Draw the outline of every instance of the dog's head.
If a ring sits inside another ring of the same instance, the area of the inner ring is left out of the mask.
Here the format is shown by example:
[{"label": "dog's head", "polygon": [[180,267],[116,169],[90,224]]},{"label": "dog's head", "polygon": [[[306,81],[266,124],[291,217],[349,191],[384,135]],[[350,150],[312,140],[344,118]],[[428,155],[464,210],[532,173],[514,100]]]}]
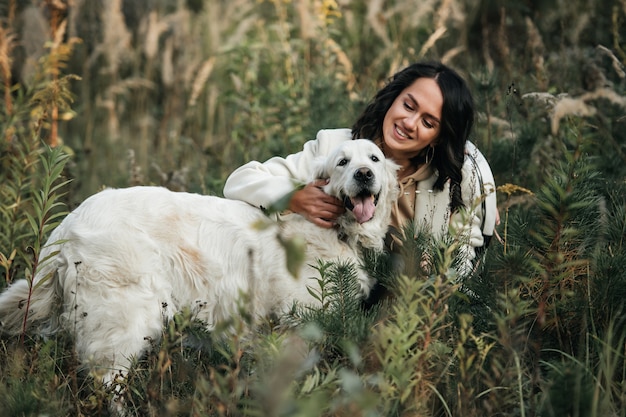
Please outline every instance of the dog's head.
[{"label": "dog's head", "polygon": [[358,139],[341,143],[318,167],[317,178],[328,178],[329,182],[324,188],[325,193],[341,199],[344,203],[348,213],[339,219],[339,226],[360,235],[371,231],[376,234],[375,241],[382,232],[383,239],[388,226],[393,203],[397,197],[398,189],[396,176],[398,165],[387,159],[375,143],[366,139]]}]

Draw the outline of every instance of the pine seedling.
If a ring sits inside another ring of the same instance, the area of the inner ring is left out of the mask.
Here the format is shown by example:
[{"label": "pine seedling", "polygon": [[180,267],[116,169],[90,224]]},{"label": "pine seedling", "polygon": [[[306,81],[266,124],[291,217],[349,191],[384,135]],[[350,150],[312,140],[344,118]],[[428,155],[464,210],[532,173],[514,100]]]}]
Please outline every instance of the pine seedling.
[{"label": "pine seedling", "polygon": [[370,328],[374,323],[376,316],[376,309],[365,311],[361,300],[360,287],[356,277],[356,266],[350,263],[337,263],[320,261],[316,268],[320,272],[320,277],[315,279],[317,284],[308,288],[309,293],[321,303],[321,307],[305,306],[296,306],[292,318],[302,325],[309,323],[315,323],[321,330],[324,337],[320,339],[318,348],[330,358],[343,351],[346,343],[358,345],[368,338]]}]

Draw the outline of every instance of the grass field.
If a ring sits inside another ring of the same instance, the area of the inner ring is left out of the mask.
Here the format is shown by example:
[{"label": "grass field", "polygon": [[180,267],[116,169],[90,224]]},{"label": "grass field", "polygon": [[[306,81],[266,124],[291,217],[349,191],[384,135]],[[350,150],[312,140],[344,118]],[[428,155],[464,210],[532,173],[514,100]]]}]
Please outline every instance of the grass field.
[{"label": "grass field", "polygon": [[[486,155],[495,174],[502,222],[479,270],[470,280],[458,284],[448,269],[453,261],[444,243],[422,239],[409,245],[414,260],[426,253],[434,263],[430,272],[416,268],[398,277],[386,275],[384,265],[368,265],[392,289],[392,301],[365,315],[357,306],[333,298],[347,314],[336,316],[333,309],[295,313],[296,329],[285,329],[269,319],[250,335],[245,322],[233,323],[235,334],[208,333],[185,311],[164,327],[163,336],[121,382],[130,415],[251,416],[626,416],[624,301],[626,297],[626,23],[625,0],[558,0],[511,2],[503,0],[371,0],[106,0],[5,0],[0,3],[0,133],[0,288],[34,273],[42,243],[66,212],[105,186],[162,185],[172,189],[220,195],[227,174],[246,161],[293,153],[322,128],[349,127],[372,96],[393,72],[416,60],[441,60],[459,71],[470,82],[479,113],[472,139]],[[28,332],[19,337],[0,337],[0,416],[107,416],[114,387],[104,387],[78,365],[68,333],[45,339]],[[338,283],[351,271],[328,268],[323,279]]]}]

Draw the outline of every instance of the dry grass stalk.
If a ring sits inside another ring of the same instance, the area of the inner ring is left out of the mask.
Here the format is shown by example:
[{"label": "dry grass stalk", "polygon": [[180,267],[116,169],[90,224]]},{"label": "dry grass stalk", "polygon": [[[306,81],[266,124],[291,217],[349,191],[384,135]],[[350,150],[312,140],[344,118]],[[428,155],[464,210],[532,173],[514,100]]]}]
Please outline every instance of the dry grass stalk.
[{"label": "dry grass stalk", "polygon": [[387,25],[386,27],[387,19],[383,12],[383,6],[385,2],[384,0],[372,0],[369,4],[367,15],[367,22],[376,35],[382,40],[385,45],[389,46],[391,42],[387,33]]},{"label": "dry grass stalk", "polygon": [[596,114],[596,108],[590,105],[580,98],[565,97],[555,104],[552,114],[551,123],[551,128],[552,134],[556,135],[559,129],[561,119],[567,116],[572,115],[583,117],[588,117]]},{"label": "dry grass stalk", "polygon": [[597,45],[597,49],[606,55],[611,59],[612,66],[618,77],[622,79],[626,78],[626,73],[624,69],[624,66],[611,50],[607,48],[602,45]]},{"label": "dry grass stalk", "polygon": [[4,85],[4,97],[5,107],[7,115],[12,115],[11,81],[12,52],[15,47],[16,36],[10,29],[0,26],[0,74],[2,77],[2,81]]},{"label": "dry grass stalk", "polygon": [[159,19],[156,11],[151,11],[149,15],[148,15],[146,32],[144,46],[144,53],[148,59],[153,59],[157,55],[159,44],[159,39],[162,33],[164,33],[168,28],[167,22]]},{"label": "dry grass stalk", "polygon": [[67,30],[69,37],[80,37],[78,31],[77,24],[80,18],[80,12],[85,2],[90,0],[71,0],[70,6],[68,9],[67,17],[68,23],[68,28]]},{"label": "dry grass stalk", "polygon": [[451,12],[452,0],[444,0],[441,5],[439,9],[436,13],[436,27],[435,31],[431,34],[427,40],[423,45],[418,55],[419,57],[423,57],[426,55],[427,51],[431,49],[438,40],[443,37],[447,30],[446,24]]},{"label": "dry grass stalk", "polygon": [[321,28],[325,28],[336,19],[344,17],[340,11],[340,7],[335,0],[314,0],[310,2],[296,2],[295,7],[298,18],[298,26],[300,29],[300,37],[304,40],[308,40],[315,39],[320,34]]},{"label": "dry grass stalk", "polygon": [[461,53],[465,52],[467,48],[463,45],[460,45],[450,49],[444,53],[441,59],[441,62],[449,65],[454,58]]},{"label": "dry grass stalk", "polygon": [[63,11],[67,9],[67,5],[64,1],[60,0],[46,0],[46,2],[51,9],[54,9],[58,11]]},{"label": "dry grass stalk", "polygon": [[[200,17],[201,21],[202,29],[196,32],[195,36],[199,33],[204,33],[204,37],[203,41],[206,45],[196,41],[201,49],[194,64],[204,61],[207,55],[211,56],[220,53],[228,52],[240,46],[245,42],[247,34],[257,25],[263,24],[258,14],[250,13],[256,7],[255,2],[251,2],[247,0],[232,0],[228,2],[206,2],[204,11]],[[195,69],[188,79],[192,82],[195,77]],[[183,45],[186,50],[190,45]]]},{"label": "dry grass stalk", "polygon": [[129,94],[132,89],[149,89],[154,88],[154,84],[148,80],[142,78],[132,77],[111,85],[105,90],[103,96],[96,97],[96,106],[106,109],[108,114],[107,127],[109,140],[114,143],[121,137],[120,132],[120,121],[118,115],[125,114],[123,110],[119,109],[117,100],[118,96],[125,96]]},{"label": "dry grass stalk", "polygon": [[[435,6],[441,0],[423,0],[418,3],[409,1],[403,2],[397,2],[397,4],[389,9],[385,14],[385,18],[388,19],[392,16],[397,15],[406,16],[405,20],[407,25],[412,28],[423,27],[425,22],[434,19],[430,16],[435,13]],[[444,0],[445,4],[448,0]]]},{"label": "dry grass stalk", "polygon": [[175,43],[172,38],[168,38],[165,42],[161,59],[161,81],[165,87],[171,87],[174,85],[176,78],[174,67],[174,55]]},{"label": "dry grass stalk", "polygon": [[502,62],[506,72],[509,73],[511,72],[511,66],[510,61],[511,53],[509,45],[506,27],[507,27],[506,23],[507,19],[506,9],[503,5],[500,10],[500,23],[498,27],[498,31],[496,39],[496,46]]},{"label": "dry grass stalk", "polygon": [[590,25],[591,18],[590,13],[586,12],[581,12],[571,16],[573,21],[571,21],[571,25],[567,25],[570,29],[568,33],[568,37],[570,41],[573,45],[577,45],[580,43],[580,39],[581,35]]},{"label": "dry grass stalk", "polygon": [[20,78],[24,84],[31,84],[35,77],[38,71],[37,67],[39,59],[45,54],[44,44],[49,41],[49,25],[41,10],[37,7],[31,6],[21,12],[21,17],[24,23],[17,37],[18,38],[26,56],[24,61],[24,65],[21,71]]},{"label": "dry grass stalk", "polygon": [[330,37],[325,40],[326,45],[332,53],[336,56],[337,60],[344,69],[344,73],[337,73],[336,76],[339,79],[345,82],[347,91],[352,91],[356,83],[356,79],[354,74],[352,62],[346,53],[342,50],[340,45],[331,38]]},{"label": "dry grass stalk", "polygon": [[9,22],[13,22],[16,14],[16,10],[17,6],[16,4],[16,0],[9,0],[7,16],[7,21]]},{"label": "dry grass stalk", "polygon": [[[207,95],[206,104],[207,108],[206,112],[207,126],[216,126],[216,118],[219,98],[220,94],[220,90],[214,85],[209,85]],[[202,144],[202,149],[206,149],[210,148],[214,145],[215,137],[212,132],[208,132],[204,137]]]},{"label": "dry grass stalk", "polygon": [[[67,20],[61,17],[67,6],[59,0],[46,0],[50,13],[50,26],[52,34],[52,41],[50,49],[50,68],[45,69],[52,74],[53,82],[57,80],[61,70],[62,63],[59,58],[63,53],[63,42],[66,31],[67,24]],[[59,110],[57,105],[53,103],[50,116],[50,132],[47,142],[51,147],[55,147],[59,145],[58,134],[58,114]]]},{"label": "dry grass stalk", "polygon": [[194,80],[188,104],[190,106],[195,106],[197,99],[211,74],[213,70],[215,63],[215,57],[212,57],[204,61],[204,62],[198,71],[197,75]]},{"label": "dry grass stalk", "polygon": [[438,40],[447,32],[447,28],[444,26],[440,26],[431,34],[427,40],[423,45],[418,55],[420,58],[425,56],[428,51],[433,47],[437,40]]},{"label": "dry grass stalk", "polygon": [[548,90],[548,82],[546,74],[546,70],[544,64],[544,59],[545,47],[540,33],[532,20],[527,16],[525,20],[528,35],[527,48],[530,52],[532,56],[533,67],[534,67],[539,90]]},{"label": "dry grass stalk", "polygon": [[300,30],[300,37],[304,40],[309,40],[314,38],[316,33],[315,25],[316,21],[313,17],[313,13],[311,13],[309,6],[309,2],[299,1],[301,2],[297,2],[295,6],[299,21],[298,26]]},{"label": "dry grass stalk", "polygon": [[137,77],[130,77],[109,86],[106,90],[105,95],[107,98],[114,99],[118,96],[128,95],[129,92],[134,89],[136,90],[143,89],[151,89],[155,88],[154,83],[149,80],[143,78]]},{"label": "dry grass stalk", "polygon": [[[198,33],[190,11],[181,6],[175,13],[164,16],[158,25],[168,32],[163,47],[160,51],[161,55],[152,65],[160,65],[159,70],[163,84],[169,88],[173,88],[172,93],[176,94],[191,85],[197,67],[203,60],[202,42],[198,42]],[[162,32],[157,36],[162,37]]]},{"label": "dry grass stalk", "polygon": [[594,116],[598,110],[587,102],[599,99],[605,99],[614,104],[626,109],[626,97],[620,95],[613,90],[608,88],[601,88],[587,93],[586,93],[577,98],[563,97],[554,105],[552,112],[551,128],[553,135],[557,134],[561,120],[566,116],[573,115],[583,117]]},{"label": "dry grass stalk", "polygon": [[495,64],[490,52],[489,40],[491,35],[490,30],[490,26],[488,23],[487,15],[484,11],[481,16],[481,23],[482,31],[481,29],[482,43],[482,55],[484,63],[488,73],[492,74],[495,68]]},{"label": "dry grass stalk", "polygon": [[548,109],[552,109],[562,96],[558,95],[558,96],[545,92],[531,92],[522,95],[522,99],[529,99],[534,100],[545,105]]},{"label": "dry grass stalk", "polygon": [[108,72],[113,75],[117,75],[119,66],[123,60],[126,53],[130,50],[132,36],[127,27],[121,10],[122,4],[122,0],[110,0],[104,3],[104,11],[102,15],[103,27],[103,43],[99,45],[99,50],[106,55],[108,63]]},{"label": "dry grass stalk", "polygon": [[626,63],[626,52],[622,48],[620,41],[620,32],[623,25],[623,19],[620,15],[618,7],[614,5],[612,16],[612,27],[613,47],[621,59],[622,62]]}]

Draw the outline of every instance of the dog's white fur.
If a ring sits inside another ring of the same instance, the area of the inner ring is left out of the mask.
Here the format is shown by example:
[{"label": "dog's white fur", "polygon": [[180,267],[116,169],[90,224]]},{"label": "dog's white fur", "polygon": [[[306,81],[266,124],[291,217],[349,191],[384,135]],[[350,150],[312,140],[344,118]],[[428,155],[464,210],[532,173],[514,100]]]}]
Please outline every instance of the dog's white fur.
[{"label": "dog's white fur", "polygon": [[[41,255],[42,260],[49,258],[36,273],[27,324],[54,331],[60,326],[74,334],[77,352],[83,363],[109,370],[104,377],[107,381],[147,347],[147,338],[159,339],[164,321],[186,306],[191,308],[210,327],[236,313],[241,293],[248,293],[250,313],[256,317],[288,311],[294,303],[313,304],[319,302],[309,294],[306,286],[316,286],[318,273],[311,265],[316,265],[318,259],[351,261],[358,265],[363,247],[382,250],[393,202],[397,196],[396,164],[385,159],[381,151],[371,141],[362,139],[344,143],[322,162],[317,176],[330,178],[324,191],[338,197],[352,196],[367,188],[379,196],[374,218],[360,225],[348,210],[340,219],[337,229],[321,229],[295,213],[283,216],[276,224],[262,229],[252,227],[256,222],[269,220],[262,211],[243,202],[188,193],[172,192],[160,187],[135,187],[124,189],[108,189],[88,198],[55,229]],[[5,332],[20,333],[30,286],[25,279],[12,284],[0,297],[0,329]],[[306,259],[296,279],[286,269],[285,251],[277,239],[278,233],[285,240],[301,235],[306,241]],[[372,283],[363,271],[357,275],[363,294],[367,295]],[[357,180],[357,172],[373,174],[366,185]]]}]

